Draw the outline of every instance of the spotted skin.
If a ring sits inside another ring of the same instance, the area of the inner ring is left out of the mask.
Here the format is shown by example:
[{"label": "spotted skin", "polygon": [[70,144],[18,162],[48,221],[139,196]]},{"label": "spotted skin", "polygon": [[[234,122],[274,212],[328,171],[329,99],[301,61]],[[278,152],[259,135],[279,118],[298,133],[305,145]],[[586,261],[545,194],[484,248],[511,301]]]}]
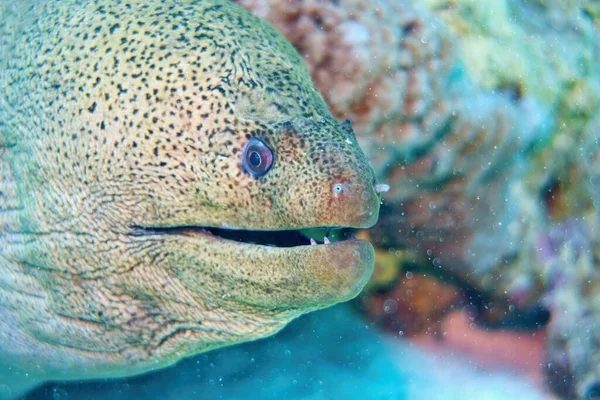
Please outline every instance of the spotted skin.
[{"label": "spotted skin", "polygon": [[[204,226],[259,230],[273,230],[328,226],[368,227],[376,223],[379,207],[373,172],[358,146],[351,128],[333,119],[295,49],[272,28],[229,1],[78,0],[0,2],[0,143],[0,360],[0,377],[17,381],[26,370],[28,384],[46,380],[125,376],[163,367],[191,354],[272,334],[301,314],[355,297],[367,280],[373,265],[373,248],[365,241],[351,240],[328,245],[275,248],[225,240],[193,229],[181,229],[169,234],[151,228]],[[242,167],[242,148],[254,136],[274,150],[274,165],[266,175],[255,178]]]}]

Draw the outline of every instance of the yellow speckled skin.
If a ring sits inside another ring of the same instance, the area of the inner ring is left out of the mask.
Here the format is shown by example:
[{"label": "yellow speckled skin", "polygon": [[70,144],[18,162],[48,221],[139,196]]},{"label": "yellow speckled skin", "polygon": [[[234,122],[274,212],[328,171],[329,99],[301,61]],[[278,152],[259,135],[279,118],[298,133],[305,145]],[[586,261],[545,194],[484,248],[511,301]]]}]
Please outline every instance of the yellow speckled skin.
[{"label": "yellow speckled skin", "polygon": [[[373,248],[366,241],[352,240],[326,245],[275,248],[226,240],[195,230],[141,234],[138,228],[204,226],[260,230],[296,229],[319,226],[371,227],[377,220],[380,200],[373,187],[374,176],[350,129],[333,120],[295,49],[268,25],[228,1],[79,0],[1,1],[0,6],[0,309],[0,394],[45,380],[125,376],[163,367],[191,354],[272,334],[301,314],[353,298],[365,284],[373,266]],[[258,137],[274,150],[274,165],[267,174],[257,179],[246,172],[241,163],[242,150],[250,137]],[[336,182],[344,187],[342,194],[331,190]]]}]

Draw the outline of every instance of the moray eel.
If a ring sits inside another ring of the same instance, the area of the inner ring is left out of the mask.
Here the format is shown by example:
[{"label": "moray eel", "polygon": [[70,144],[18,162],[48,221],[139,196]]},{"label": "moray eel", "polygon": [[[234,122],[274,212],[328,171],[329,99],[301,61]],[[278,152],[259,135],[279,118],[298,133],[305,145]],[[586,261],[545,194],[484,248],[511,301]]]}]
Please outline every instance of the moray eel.
[{"label": "moray eel", "polygon": [[359,293],[373,269],[374,251],[368,242],[351,238],[332,243],[317,244],[297,232],[312,228],[371,227],[378,219],[380,199],[373,171],[359,148],[350,124],[335,121],[313,83],[300,55],[273,28],[233,3],[219,0],[133,0],[118,2],[111,0],[3,1],[0,6],[0,269],[0,389],[6,396],[46,380],[121,377],[161,368],[193,354],[273,334],[299,315],[351,299]]}]

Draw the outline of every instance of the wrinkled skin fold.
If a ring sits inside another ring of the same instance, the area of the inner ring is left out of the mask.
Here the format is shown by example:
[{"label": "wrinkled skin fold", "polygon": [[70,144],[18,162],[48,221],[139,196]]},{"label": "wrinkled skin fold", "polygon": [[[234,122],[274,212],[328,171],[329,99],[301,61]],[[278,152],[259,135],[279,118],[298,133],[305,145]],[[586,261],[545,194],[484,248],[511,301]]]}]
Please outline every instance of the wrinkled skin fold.
[{"label": "wrinkled skin fold", "polygon": [[[330,244],[275,247],[224,239],[207,232],[209,228],[273,231],[325,227],[370,227],[377,221],[380,199],[372,169],[359,148],[350,125],[333,120],[298,54],[274,29],[228,1],[53,1],[2,2],[0,9],[0,85],[5,89],[0,95],[0,396],[9,397],[45,380],[128,376],[163,367],[192,354],[273,334],[299,315],[353,298],[360,292],[372,270],[375,255],[369,242],[350,239]],[[241,159],[249,139],[258,138],[273,151],[273,167],[262,177],[247,173]]]}]

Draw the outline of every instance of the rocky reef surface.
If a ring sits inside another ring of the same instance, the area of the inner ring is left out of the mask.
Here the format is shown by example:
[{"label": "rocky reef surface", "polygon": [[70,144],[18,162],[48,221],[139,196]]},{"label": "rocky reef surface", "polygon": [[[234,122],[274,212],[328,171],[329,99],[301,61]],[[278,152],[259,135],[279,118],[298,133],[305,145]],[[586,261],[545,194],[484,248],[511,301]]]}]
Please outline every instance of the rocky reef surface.
[{"label": "rocky reef surface", "polygon": [[[600,318],[600,297],[598,225],[600,210],[600,41],[598,5],[592,1],[503,0],[491,3],[474,0],[387,0],[375,1],[293,0],[282,2],[263,0],[239,0],[241,4],[279,29],[305,58],[314,79],[336,117],[352,119],[359,141],[377,170],[380,180],[390,184],[379,225],[368,234],[379,249],[373,294],[366,302],[373,310],[385,307],[385,299],[393,299],[406,321],[388,320],[387,325],[431,329],[431,325],[411,322],[438,319],[453,306],[471,303],[476,291],[482,320],[502,323],[514,314],[532,315],[529,311],[545,307],[551,312],[546,369],[549,383],[558,394],[582,397],[600,396],[600,341],[596,333]],[[425,284],[407,289],[399,271],[406,264],[420,265],[431,278],[447,277],[464,292],[458,296],[440,294],[438,302],[412,300],[402,293],[415,293]]]}]

